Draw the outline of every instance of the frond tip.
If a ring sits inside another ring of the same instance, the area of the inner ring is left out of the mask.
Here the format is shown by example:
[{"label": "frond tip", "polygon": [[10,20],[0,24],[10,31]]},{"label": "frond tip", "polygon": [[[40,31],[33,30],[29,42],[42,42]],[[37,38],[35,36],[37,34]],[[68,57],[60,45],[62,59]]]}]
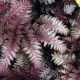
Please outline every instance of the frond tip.
[{"label": "frond tip", "polygon": [[74,28],[73,28],[71,32],[72,37],[76,39],[78,39],[80,36],[80,29]]},{"label": "frond tip", "polygon": [[40,68],[42,65],[42,54],[40,50],[41,49],[40,44],[40,43],[36,41],[37,42],[33,41],[28,41],[30,42],[24,42],[24,44],[26,44],[23,50],[27,52],[25,53],[28,54],[31,61],[34,65],[36,68]]},{"label": "frond tip", "polygon": [[76,5],[72,4],[68,4],[64,6],[64,12],[67,14],[72,15],[72,14],[74,11],[76,7]]},{"label": "frond tip", "polygon": [[51,69],[47,66],[44,66],[44,67],[40,69],[38,73],[40,78],[42,78],[44,80],[50,80],[51,78],[54,74]]},{"label": "frond tip", "polygon": [[41,16],[39,20],[40,20],[40,24],[41,22],[43,26],[44,24],[44,27],[57,33],[58,33],[62,34],[67,35],[69,31],[67,27],[66,28],[66,24],[65,26],[62,21],[61,22],[58,18],[54,17],[51,17],[47,15],[45,16]]}]

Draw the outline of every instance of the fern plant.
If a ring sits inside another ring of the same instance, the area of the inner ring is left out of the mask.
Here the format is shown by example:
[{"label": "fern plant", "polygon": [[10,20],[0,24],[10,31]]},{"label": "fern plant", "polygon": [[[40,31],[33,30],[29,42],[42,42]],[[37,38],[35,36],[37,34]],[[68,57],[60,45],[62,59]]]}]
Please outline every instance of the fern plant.
[{"label": "fern plant", "polygon": [[[70,80],[70,79],[74,80],[79,79],[80,69],[79,70],[80,65],[78,63],[80,62],[79,57],[80,49],[79,51],[80,45],[80,27],[79,29],[80,23],[80,12],[79,8],[74,0],[1,0],[0,3],[0,76],[4,75],[5,77],[8,76],[8,77],[3,79],[7,80],[11,80],[13,78],[14,80],[17,76],[18,79],[21,75],[21,79],[23,76],[25,80],[51,80],[49,79],[56,80]],[[47,46],[49,50],[48,50],[43,48],[47,48]],[[25,75],[26,73],[27,75],[27,76]],[[15,78],[12,77],[16,76],[15,77]],[[47,64],[47,68],[46,66]],[[77,68],[76,66],[77,64]],[[38,77],[39,75],[39,79]]]},{"label": "fern plant", "polygon": [[[62,23],[63,22],[54,17],[50,17],[46,15],[47,16],[41,16],[31,27],[31,23],[30,10],[29,10],[31,6],[30,7],[30,3],[26,0],[19,2],[15,0],[11,0],[12,5],[11,6],[10,10],[4,14],[4,16],[0,19],[1,23],[0,21],[1,26],[0,28],[1,32],[0,36],[2,40],[3,41],[4,41],[3,45],[2,46],[2,52],[3,54],[0,69],[2,70],[4,69],[3,67],[4,65],[6,69],[8,67],[8,63],[10,66],[10,60],[14,61],[13,60],[15,57],[16,59],[16,52],[18,52],[20,48],[20,44],[22,46],[24,51],[25,51],[26,54],[28,54],[30,59],[35,66],[37,68],[38,68],[43,65],[42,62],[43,61],[42,56],[42,52],[39,50],[41,50],[40,43],[39,41],[44,42],[44,45],[48,44],[52,46],[50,47],[56,49],[54,50],[58,50],[63,53],[67,50],[65,49],[67,49],[65,44],[64,44],[62,40],[59,40],[59,37],[56,36],[56,33],[60,33],[66,35],[67,35],[69,31],[66,26]],[[46,22],[43,22],[44,21]]]}]

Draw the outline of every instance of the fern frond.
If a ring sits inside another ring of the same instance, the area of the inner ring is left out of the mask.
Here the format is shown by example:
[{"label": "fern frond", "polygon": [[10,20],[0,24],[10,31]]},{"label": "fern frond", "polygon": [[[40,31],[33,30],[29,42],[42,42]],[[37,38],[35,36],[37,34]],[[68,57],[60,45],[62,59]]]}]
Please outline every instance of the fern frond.
[{"label": "fern frond", "polygon": [[28,71],[30,67],[31,63],[29,57],[28,59],[28,55],[26,56],[27,55],[23,53],[25,52],[20,52],[16,54],[17,56],[16,57],[16,61],[14,65],[14,68],[20,67],[25,69],[25,71]]},{"label": "fern frond", "polygon": [[72,37],[76,39],[78,39],[80,36],[80,29],[76,28],[73,28],[71,32]]},{"label": "fern frond", "polygon": [[9,58],[7,59],[14,60],[12,59],[16,58],[16,53],[19,49],[19,47],[16,43],[12,42],[15,44],[13,44],[9,42],[9,43],[3,45],[2,50],[3,56]]},{"label": "fern frond", "polygon": [[62,54],[58,54],[56,53],[53,55],[52,53],[52,59],[56,65],[63,65],[64,64],[64,60]]},{"label": "fern frond", "polygon": [[63,9],[66,14],[72,15],[72,14],[74,11],[76,7],[76,5],[72,4],[68,4],[63,6],[65,7]]},{"label": "fern frond", "polygon": [[40,78],[42,78],[44,80],[50,80],[53,76],[53,78],[57,76],[58,76],[57,70],[56,72],[54,69],[54,71],[49,68],[48,66],[45,66],[41,68],[38,73]]},{"label": "fern frond", "polygon": [[47,44],[51,45],[51,48],[55,48],[53,49],[60,51],[62,53],[66,51],[66,49],[67,49],[65,44],[63,44],[63,41],[59,40],[59,39],[58,35],[57,37],[54,31],[50,31],[49,29],[46,29],[44,25],[43,26],[39,26],[41,27],[37,29],[36,34],[37,37],[39,41],[44,42],[44,46],[48,45]]},{"label": "fern frond", "polygon": [[36,68],[40,68],[38,67],[42,66],[42,58],[41,54],[42,54],[39,50],[39,43],[37,42],[33,42],[35,41],[31,42],[31,44],[26,44],[25,42],[25,44],[30,46],[26,46],[24,49],[26,52],[26,54],[29,54],[29,57],[31,61],[35,66]]},{"label": "fern frond", "polygon": [[55,51],[53,55],[52,53],[52,59],[56,65],[63,65],[63,67],[66,67],[67,65],[67,63],[73,62],[75,59],[75,55],[73,54],[66,54],[64,55],[60,53],[56,52]]},{"label": "fern frond", "polygon": [[74,20],[70,20],[71,26],[72,26],[71,31],[71,36],[76,39],[78,39],[80,36],[80,27],[78,26],[80,26],[79,22],[78,22]]},{"label": "fern frond", "polygon": [[23,54],[17,54],[16,59],[16,64],[15,62],[14,67],[19,66],[23,67],[24,64],[23,57],[24,59]]},{"label": "fern frond", "polygon": [[11,65],[10,61],[11,61],[15,60],[13,59],[16,58],[16,53],[19,49],[20,48],[16,45],[14,45],[7,43],[8,44],[4,44],[2,47],[2,58],[0,62],[0,72],[2,72],[1,69],[3,70],[7,69],[9,65]]},{"label": "fern frond", "polygon": [[41,16],[38,22],[42,25],[44,25],[44,27],[57,33],[61,33],[62,34],[67,35],[69,31],[67,27],[66,28],[66,24],[65,26],[62,21],[61,22],[58,18],[54,17],[51,17],[47,15],[45,16]]},{"label": "fern frond", "polygon": [[40,50],[41,49],[39,41],[38,43],[36,39],[32,37],[33,35],[32,33],[31,35],[29,34],[23,42],[24,44],[24,49],[22,50],[26,51],[26,54],[28,54],[31,61],[35,66],[36,68],[40,68],[38,67],[42,66],[42,54]]},{"label": "fern frond", "polygon": [[0,73],[5,73],[5,72],[8,68],[9,63],[10,65],[10,61],[7,57],[0,60]]},{"label": "fern frond", "polygon": [[79,80],[79,75],[78,77],[79,71],[75,70],[76,71],[71,70],[71,72],[70,72],[66,70],[63,71],[64,73],[63,77],[62,75],[62,80]]}]

